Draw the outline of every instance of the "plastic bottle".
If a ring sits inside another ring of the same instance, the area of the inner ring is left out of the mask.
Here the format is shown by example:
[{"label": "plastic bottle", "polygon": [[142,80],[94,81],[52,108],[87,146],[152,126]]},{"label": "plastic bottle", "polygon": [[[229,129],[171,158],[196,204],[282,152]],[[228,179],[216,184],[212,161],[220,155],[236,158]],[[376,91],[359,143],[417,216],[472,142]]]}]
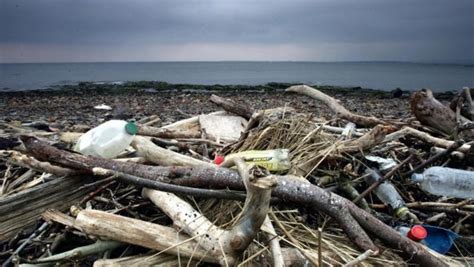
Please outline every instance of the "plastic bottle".
[{"label": "plastic bottle", "polygon": [[241,157],[247,162],[253,163],[257,165],[265,168],[270,171],[274,171],[279,172],[288,170],[291,166],[289,158],[289,149],[275,149],[271,150],[252,150],[235,153],[225,156],[216,156],[214,162],[219,166],[225,159],[229,159],[235,157]]},{"label": "plastic bottle", "polygon": [[74,150],[82,154],[105,158],[114,158],[129,146],[133,139],[133,137],[137,132],[137,128],[134,123],[121,120],[110,120],[90,130],[80,137],[74,148]]},{"label": "plastic bottle", "polygon": [[415,225],[412,227],[400,226],[396,227],[396,230],[403,236],[405,236],[412,240],[416,242],[420,242],[426,238],[428,234],[427,230],[423,226],[419,225]]},{"label": "plastic bottle", "polygon": [[474,172],[443,167],[430,167],[421,174],[413,174],[411,178],[413,181],[419,183],[422,189],[434,195],[445,196],[469,199],[474,197]]},{"label": "plastic bottle", "polygon": [[[393,211],[395,216],[400,218],[405,216],[409,210],[406,207],[404,201],[397,191],[395,187],[389,181],[385,181],[379,185],[374,191],[378,198],[385,204],[390,206]],[[368,174],[365,179],[367,183],[371,184],[376,182],[378,180],[382,178],[378,170],[374,169],[366,169],[366,174]]]}]

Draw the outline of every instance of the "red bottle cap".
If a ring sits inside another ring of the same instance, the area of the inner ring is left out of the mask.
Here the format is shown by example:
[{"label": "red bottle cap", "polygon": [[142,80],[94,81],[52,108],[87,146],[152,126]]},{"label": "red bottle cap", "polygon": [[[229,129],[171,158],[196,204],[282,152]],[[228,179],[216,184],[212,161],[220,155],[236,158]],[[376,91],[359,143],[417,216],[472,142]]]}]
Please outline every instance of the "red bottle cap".
[{"label": "red bottle cap", "polygon": [[224,161],[224,156],[220,155],[216,155],[214,161],[215,164],[218,165],[222,164]]},{"label": "red bottle cap", "polygon": [[414,225],[410,230],[407,235],[407,237],[416,242],[419,242],[427,237],[427,231],[423,226],[419,225]]}]

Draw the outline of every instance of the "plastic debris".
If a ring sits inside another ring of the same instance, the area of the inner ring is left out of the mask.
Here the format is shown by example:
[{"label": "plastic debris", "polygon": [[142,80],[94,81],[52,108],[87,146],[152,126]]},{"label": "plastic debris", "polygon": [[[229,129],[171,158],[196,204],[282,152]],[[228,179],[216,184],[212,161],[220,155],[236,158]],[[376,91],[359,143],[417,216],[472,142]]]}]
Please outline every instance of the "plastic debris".
[{"label": "plastic debris", "polygon": [[214,161],[215,164],[219,165],[226,159],[237,157],[242,157],[246,162],[253,163],[257,165],[265,168],[270,171],[280,172],[288,170],[291,166],[289,158],[289,149],[275,149],[273,150],[252,150],[235,153],[228,155],[224,157],[219,155],[217,155]]},{"label": "plastic debris", "polygon": [[90,130],[80,137],[74,148],[75,151],[83,154],[105,158],[114,158],[121,152],[127,148],[133,140],[133,136],[137,133],[137,126],[133,123],[120,120],[110,120]]},{"label": "plastic debris", "polygon": [[388,170],[396,166],[397,165],[396,161],[390,158],[384,158],[376,156],[366,155],[368,156],[365,156],[366,159],[372,162],[378,163],[379,165],[379,169],[382,171]]},{"label": "plastic debris", "polygon": [[426,238],[428,234],[426,229],[421,225],[415,225],[411,227],[401,226],[396,227],[396,230],[403,236],[405,236],[412,240],[416,242],[420,242]]},{"label": "plastic debris", "polygon": [[[387,181],[382,182],[374,191],[378,198],[384,203],[390,207],[396,217],[400,218],[405,216],[409,210],[405,205],[405,203],[403,199],[397,191],[393,184]],[[381,178],[380,173],[375,169],[366,169],[366,181],[370,184],[374,183]]]},{"label": "plastic debris", "polygon": [[431,249],[437,252],[442,254],[446,254],[450,249],[453,244],[454,240],[460,237],[456,233],[448,229],[440,227],[428,225],[423,226],[427,232],[427,237],[421,242]]},{"label": "plastic debris", "polygon": [[422,189],[432,194],[442,196],[454,197],[468,199],[474,198],[474,172],[444,167],[432,167],[427,169],[421,174],[412,174],[412,181],[419,183]]},{"label": "plastic debris", "polygon": [[112,110],[113,108],[109,106],[104,104],[99,104],[101,105],[94,106],[94,109],[99,110]]}]

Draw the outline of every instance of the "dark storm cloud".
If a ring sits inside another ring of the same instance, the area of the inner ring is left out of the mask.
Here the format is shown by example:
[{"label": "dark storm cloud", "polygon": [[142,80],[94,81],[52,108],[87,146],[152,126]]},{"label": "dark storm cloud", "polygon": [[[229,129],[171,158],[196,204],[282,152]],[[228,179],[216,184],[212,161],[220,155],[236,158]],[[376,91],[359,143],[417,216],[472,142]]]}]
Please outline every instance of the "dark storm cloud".
[{"label": "dark storm cloud", "polygon": [[406,60],[404,53],[413,54],[416,60],[474,60],[474,17],[474,0],[445,1],[441,0],[411,0],[393,1],[365,0],[351,1],[347,0],[301,1],[154,1],[90,0],[79,1],[53,0],[21,1],[17,0],[0,0],[0,45],[11,48],[18,43],[28,48],[50,46],[66,50],[70,47],[82,47],[78,53],[84,53],[106,45],[111,52],[116,47],[148,47],[163,45],[189,48],[194,44],[205,44],[223,48],[238,44],[241,48],[247,45],[262,48],[266,46],[290,45],[294,51],[301,47],[302,51],[296,59],[304,59],[306,53],[309,60],[321,58],[302,50],[324,49],[333,54],[370,53],[376,44],[380,60]]}]

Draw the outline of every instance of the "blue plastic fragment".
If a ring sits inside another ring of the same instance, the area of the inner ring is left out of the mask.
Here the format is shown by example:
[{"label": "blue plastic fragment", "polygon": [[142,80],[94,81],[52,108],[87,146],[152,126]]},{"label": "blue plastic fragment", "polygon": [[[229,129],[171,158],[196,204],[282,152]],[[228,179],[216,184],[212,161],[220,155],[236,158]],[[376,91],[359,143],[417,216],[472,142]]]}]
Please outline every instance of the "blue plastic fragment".
[{"label": "blue plastic fragment", "polygon": [[439,253],[443,254],[447,253],[450,249],[455,239],[459,238],[458,234],[448,229],[440,227],[427,225],[422,225],[427,231],[428,235],[422,242],[428,247],[433,250]]}]

